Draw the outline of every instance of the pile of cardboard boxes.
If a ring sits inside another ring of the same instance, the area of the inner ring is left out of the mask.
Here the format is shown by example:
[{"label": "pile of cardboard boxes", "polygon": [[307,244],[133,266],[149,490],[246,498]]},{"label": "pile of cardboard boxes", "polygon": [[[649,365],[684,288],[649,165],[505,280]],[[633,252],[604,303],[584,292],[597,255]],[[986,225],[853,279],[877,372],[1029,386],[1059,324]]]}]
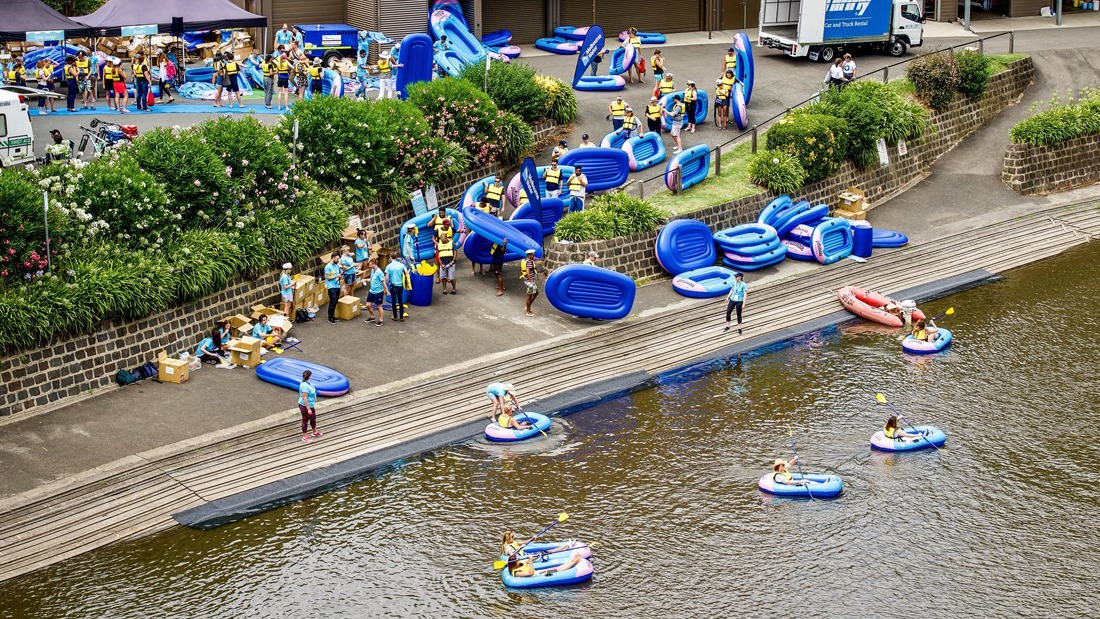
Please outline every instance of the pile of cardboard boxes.
[{"label": "pile of cardboard boxes", "polygon": [[867,216],[867,203],[864,191],[855,186],[851,186],[847,189],[839,194],[837,203],[833,215],[837,217],[841,217],[852,220],[865,220]]}]

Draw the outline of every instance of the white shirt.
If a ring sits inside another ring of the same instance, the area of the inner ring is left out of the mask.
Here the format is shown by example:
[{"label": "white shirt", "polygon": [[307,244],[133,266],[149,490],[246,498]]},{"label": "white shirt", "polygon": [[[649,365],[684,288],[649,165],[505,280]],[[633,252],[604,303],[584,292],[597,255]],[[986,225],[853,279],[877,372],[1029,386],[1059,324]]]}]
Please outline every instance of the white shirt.
[{"label": "white shirt", "polygon": [[579,187],[575,189],[571,190],[570,195],[573,197],[585,197],[586,193],[586,189],[587,179],[586,175],[580,174],[575,177],[579,179],[584,183]]},{"label": "white shirt", "polygon": [[850,79],[854,74],[856,66],[855,62],[852,60],[847,60],[841,64],[843,74]]},{"label": "white shirt", "polygon": [[832,80],[843,80],[844,76],[843,70],[841,66],[837,65],[830,66],[828,77]]},{"label": "white shirt", "polygon": [[576,147],[578,148],[584,148],[597,147],[597,145],[590,141],[588,142],[583,142]]}]

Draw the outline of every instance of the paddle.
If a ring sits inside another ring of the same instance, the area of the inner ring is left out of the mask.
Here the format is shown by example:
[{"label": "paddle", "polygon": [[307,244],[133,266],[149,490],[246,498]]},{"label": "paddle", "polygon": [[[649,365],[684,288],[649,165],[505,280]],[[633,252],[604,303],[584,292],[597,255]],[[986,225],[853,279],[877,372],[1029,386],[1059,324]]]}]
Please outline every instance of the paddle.
[{"label": "paddle", "polygon": [[793,437],[793,430],[789,423],[788,425],[789,435],[793,453],[795,454],[795,461],[798,467],[799,472],[802,478],[806,483],[802,484],[806,487],[807,493],[812,500],[816,500],[812,495],[812,493],[809,488],[809,481],[806,477],[801,467],[798,456]]},{"label": "paddle", "polygon": [[523,418],[529,422],[531,426],[538,430],[544,437],[548,437],[547,433],[537,426],[535,421],[526,415],[525,411],[517,405],[517,409],[518,409]]},{"label": "paddle", "polygon": [[[568,514],[562,511],[559,515],[556,521],[547,526],[518,548],[516,552],[508,555],[510,559],[517,554],[528,544],[544,534],[559,523],[568,519]],[[496,569],[500,569],[506,565],[507,565],[507,561],[497,561],[494,565]],[[502,564],[499,566],[496,564]]]},{"label": "paddle", "polygon": [[[898,411],[886,398],[882,393],[877,393],[874,398],[881,404],[886,404],[894,413],[899,419],[905,419],[908,428],[925,440],[938,451],[943,451],[929,440],[925,434],[917,430],[912,425],[907,418]],[[953,308],[944,313],[953,312]]]},{"label": "paddle", "polygon": [[933,322],[941,319],[947,316],[952,315],[956,312],[952,306],[944,312],[938,315],[931,319]]},{"label": "paddle", "polygon": [[[564,552],[582,549],[583,548],[593,548],[600,542],[591,542],[585,545],[575,546],[559,552]],[[540,561],[546,559],[542,555],[549,554],[549,551],[541,551],[531,556],[537,561]],[[501,561],[499,560],[494,562],[494,569],[502,569],[507,565],[508,561]]]}]

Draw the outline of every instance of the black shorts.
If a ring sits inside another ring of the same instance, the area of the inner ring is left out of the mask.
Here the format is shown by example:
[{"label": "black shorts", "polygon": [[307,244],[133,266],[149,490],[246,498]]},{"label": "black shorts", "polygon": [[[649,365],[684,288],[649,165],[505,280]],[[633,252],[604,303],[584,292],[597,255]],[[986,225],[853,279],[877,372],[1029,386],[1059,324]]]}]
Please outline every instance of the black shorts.
[{"label": "black shorts", "polygon": [[367,303],[375,305],[380,306],[384,303],[385,292],[372,293],[368,293],[367,300],[366,298]]},{"label": "black shorts", "polygon": [[289,88],[289,77],[279,77],[277,80],[277,87],[282,88]]},{"label": "black shorts", "polygon": [[500,209],[501,205],[501,201],[499,199],[495,199],[485,198],[485,203],[489,205],[491,209]]},{"label": "black shorts", "polygon": [[321,80],[312,80],[310,85],[312,93],[318,94],[322,94],[322,84]]},{"label": "black shorts", "polygon": [[240,92],[236,75],[228,76],[225,86],[225,89],[231,92]]},{"label": "black shorts", "polygon": [[491,271],[495,274],[501,274],[503,270],[503,264],[504,266],[503,260],[499,260],[494,259],[491,265]]},{"label": "black shorts", "polygon": [[546,186],[547,191],[559,191],[560,189],[560,184],[556,184],[548,182],[547,181]]}]

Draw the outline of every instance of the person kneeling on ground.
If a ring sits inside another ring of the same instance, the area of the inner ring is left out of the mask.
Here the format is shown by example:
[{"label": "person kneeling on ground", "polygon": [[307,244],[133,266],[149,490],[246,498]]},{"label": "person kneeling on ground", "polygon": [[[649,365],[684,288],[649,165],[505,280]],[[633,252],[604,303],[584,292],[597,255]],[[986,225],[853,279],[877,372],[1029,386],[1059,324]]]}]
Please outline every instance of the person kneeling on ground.
[{"label": "person kneeling on ground", "polygon": [[280,334],[274,333],[274,329],[270,323],[270,318],[266,313],[260,317],[258,324],[253,326],[252,333],[252,337],[260,340],[262,347],[273,350],[278,353],[282,352],[278,345],[282,339]]},{"label": "person kneeling on ground", "polygon": [[214,342],[220,341],[220,334],[219,329],[215,327],[210,336],[203,339],[199,344],[196,350],[195,354],[203,362],[217,365],[220,367],[230,367],[219,353],[221,347]]},{"label": "person kneeling on ground", "polygon": [[788,461],[781,459],[775,459],[773,466],[773,480],[777,483],[788,485],[807,485],[810,481],[803,479],[795,480],[790,472],[786,469],[798,461],[798,456]]},{"label": "person kneeling on ground", "polygon": [[903,420],[903,417],[895,416],[891,416],[884,425],[883,431],[886,438],[895,440],[905,438],[916,438],[920,436],[919,434],[910,433],[899,429],[898,427],[899,421]]}]

